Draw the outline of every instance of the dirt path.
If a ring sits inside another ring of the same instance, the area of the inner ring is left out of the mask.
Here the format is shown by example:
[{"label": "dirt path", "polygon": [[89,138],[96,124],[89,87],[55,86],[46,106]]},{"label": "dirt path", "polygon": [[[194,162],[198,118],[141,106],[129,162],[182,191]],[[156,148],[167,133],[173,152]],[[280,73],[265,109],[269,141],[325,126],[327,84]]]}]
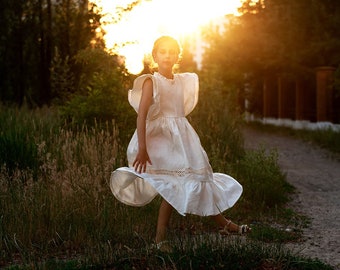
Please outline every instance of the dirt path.
[{"label": "dirt path", "polygon": [[304,236],[306,241],[298,244],[290,245],[293,250],[299,252],[303,255],[313,258],[317,258],[335,267],[335,269],[340,269],[340,162],[332,159],[330,153],[305,142],[286,136],[257,131],[247,128],[244,129],[245,147],[251,149],[256,149],[260,147],[277,150],[279,155],[279,164],[281,168],[287,175],[287,181],[297,188],[297,193],[291,203],[291,207],[298,212],[303,214],[311,218],[311,223],[309,227],[304,230]]}]

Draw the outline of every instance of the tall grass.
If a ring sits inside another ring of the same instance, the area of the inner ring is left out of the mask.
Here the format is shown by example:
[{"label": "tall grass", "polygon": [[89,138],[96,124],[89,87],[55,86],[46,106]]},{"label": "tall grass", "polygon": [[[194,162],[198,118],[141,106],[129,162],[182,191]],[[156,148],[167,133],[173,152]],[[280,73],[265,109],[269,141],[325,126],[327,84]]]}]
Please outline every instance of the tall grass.
[{"label": "tall grass", "polygon": [[[115,123],[104,123],[91,126],[74,126],[63,122],[56,111],[45,109],[33,111],[0,107],[1,149],[5,152],[12,151],[16,154],[2,157],[0,173],[0,266],[20,264],[29,268],[62,269],[78,269],[82,266],[96,268],[108,267],[120,269],[142,268],[159,269],[187,269],[199,267],[208,267],[207,262],[214,261],[213,268],[217,269],[237,261],[254,262],[260,257],[262,261],[258,266],[269,260],[286,265],[286,261],[295,258],[287,253],[277,252],[276,248],[265,244],[254,244],[254,250],[249,249],[249,244],[227,245],[220,239],[214,242],[202,239],[194,245],[190,244],[190,237],[199,234],[205,235],[211,227],[208,220],[194,216],[182,217],[175,213],[172,221],[173,229],[170,240],[174,241],[174,251],[167,256],[151,249],[160,199],[158,198],[148,205],[141,208],[128,207],[118,202],[111,193],[108,186],[109,175],[114,168],[125,165],[125,145],[119,145],[119,137],[124,134],[118,133]],[[198,131],[201,135],[214,167],[222,172],[227,172],[240,177],[245,190],[246,197],[234,211],[244,214],[259,211],[258,204],[243,203],[255,196],[264,204],[272,203],[266,207],[282,204],[285,191],[278,185],[273,192],[283,194],[279,200],[269,196],[270,190],[269,179],[276,178],[282,180],[282,176],[276,169],[275,159],[269,159],[261,154],[255,157],[246,155],[240,146],[242,141],[237,130],[237,120],[232,121],[224,114],[217,116],[213,111],[205,110],[206,118],[201,118],[200,113],[191,117],[195,125],[199,122],[201,127]],[[256,185],[258,196],[251,192]],[[265,177],[266,184],[258,184]],[[266,164],[273,169],[264,170]]]},{"label": "tall grass", "polygon": [[[8,169],[8,163],[3,162],[0,173],[1,218],[0,228],[2,256],[9,258],[17,252],[24,261],[41,254],[46,254],[51,250],[56,250],[60,249],[68,252],[72,250],[83,250],[88,244],[87,238],[94,242],[98,240],[109,239],[116,233],[122,233],[125,229],[124,223],[114,221],[124,215],[124,208],[113,199],[108,189],[107,181],[113,168],[124,163],[118,157],[117,132],[115,128],[110,129],[108,124],[106,129],[90,128],[84,127],[80,129],[58,126],[53,120],[54,116],[44,117],[46,111],[29,112],[25,110],[19,112],[11,109],[3,114],[9,116],[6,121],[1,122],[1,138],[8,138],[7,141],[2,140],[4,149],[14,152],[13,159],[13,166]],[[26,150],[25,155],[18,155],[20,149],[24,149],[27,142],[34,145],[34,151]],[[14,146],[13,150],[6,147],[6,143],[10,146]],[[13,134],[12,138],[7,134]],[[35,254],[30,253],[33,249]]]},{"label": "tall grass", "polygon": [[257,208],[263,210],[273,208],[283,205],[288,202],[288,196],[286,196],[294,191],[294,187],[288,183],[278,164],[278,156],[277,152],[273,151],[267,154],[264,148],[257,150],[251,150],[246,153],[243,158],[239,160],[237,164],[232,164],[237,178],[246,183],[246,191],[244,195],[245,203],[252,204],[257,204]]}]

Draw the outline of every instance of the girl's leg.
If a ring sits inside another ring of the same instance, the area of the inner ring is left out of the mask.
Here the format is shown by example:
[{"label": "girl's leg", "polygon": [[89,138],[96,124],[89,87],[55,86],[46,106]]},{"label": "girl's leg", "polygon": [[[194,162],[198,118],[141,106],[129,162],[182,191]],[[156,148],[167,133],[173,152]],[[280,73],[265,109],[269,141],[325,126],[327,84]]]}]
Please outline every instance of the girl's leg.
[{"label": "girl's leg", "polygon": [[166,233],[169,223],[173,208],[164,198],[160,206],[159,211],[157,226],[156,233],[156,240],[155,238],[156,243],[159,243],[165,240],[166,236]]},{"label": "girl's leg", "polygon": [[220,227],[225,228],[227,226],[229,231],[236,232],[238,232],[239,228],[240,227],[236,224],[225,218],[222,214],[217,214],[219,215],[211,216],[211,217]]}]

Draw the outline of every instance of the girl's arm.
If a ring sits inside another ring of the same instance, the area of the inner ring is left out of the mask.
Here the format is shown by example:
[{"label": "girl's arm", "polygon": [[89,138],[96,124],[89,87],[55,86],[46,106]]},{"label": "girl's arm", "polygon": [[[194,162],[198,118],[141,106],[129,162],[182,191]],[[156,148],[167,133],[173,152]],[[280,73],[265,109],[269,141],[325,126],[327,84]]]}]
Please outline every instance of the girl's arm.
[{"label": "girl's arm", "polygon": [[153,93],[153,81],[149,78],[145,80],[142,89],[142,94],[139,107],[137,119],[137,127],[138,147],[138,152],[135,159],[133,163],[135,169],[139,174],[146,171],[147,162],[152,165],[152,163],[147,152],[146,141],[146,120],[149,108],[152,103]]}]

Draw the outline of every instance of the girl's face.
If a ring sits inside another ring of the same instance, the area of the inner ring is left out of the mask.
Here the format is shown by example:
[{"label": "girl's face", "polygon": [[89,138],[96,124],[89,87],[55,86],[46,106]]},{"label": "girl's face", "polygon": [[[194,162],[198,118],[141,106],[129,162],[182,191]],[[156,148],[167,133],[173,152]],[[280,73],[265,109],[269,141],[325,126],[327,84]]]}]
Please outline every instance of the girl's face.
[{"label": "girl's face", "polygon": [[153,56],[154,60],[158,65],[159,70],[163,70],[170,71],[177,62],[178,61],[179,53],[176,47],[171,42],[167,42],[165,41],[161,43],[160,43],[158,48],[155,52]]}]

